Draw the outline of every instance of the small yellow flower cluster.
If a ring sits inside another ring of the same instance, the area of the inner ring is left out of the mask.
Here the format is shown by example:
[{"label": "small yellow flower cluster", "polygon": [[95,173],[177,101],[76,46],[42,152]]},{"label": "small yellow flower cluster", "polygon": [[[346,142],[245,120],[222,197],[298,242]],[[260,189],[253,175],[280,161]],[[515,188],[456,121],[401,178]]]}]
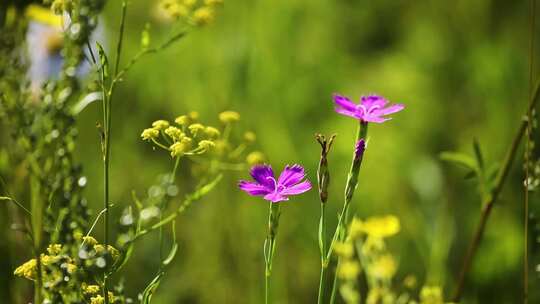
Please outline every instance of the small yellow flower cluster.
[{"label": "small yellow flower cluster", "polygon": [[36,276],[36,274],[37,264],[36,259],[31,259],[15,269],[14,274],[15,275],[21,277],[23,277],[30,280],[34,280]]},{"label": "small yellow flower cluster", "polygon": [[256,134],[251,131],[240,133],[235,129],[242,116],[237,112],[228,110],[218,114],[219,126],[211,126],[199,121],[199,114],[193,111],[175,118],[173,122],[165,120],[158,120],[152,123],[151,127],[143,130],[141,134],[142,140],[151,142],[156,146],[165,150],[174,158],[185,156],[195,156],[204,155],[209,156],[195,163],[191,169],[192,174],[196,175],[223,170],[246,170],[246,164],[251,166],[266,162],[266,157],[261,151],[248,150],[255,142],[257,138]]},{"label": "small yellow flower cluster", "polygon": [[349,230],[349,234],[352,238],[356,238],[364,234],[370,237],[380,239],[386,238],[392,236],[396,234],[400,231],[400,224],[398,218],[389,214],[388,216],[376,217],[371,217],[364,221],[354,218],[350,226]]},{"label": "small yellow flower cluster", "polygon": [[100,287],[97,285],[88,285],[85,283],[83,283],[82,286],[82,290],[84,294],[93,295],[91,294],[96,294],[100,293]]},{"label": "small yellow flower cluster", "polygon": [[421,291],[420,294],[420,303],[423,304],[443,304],[444,302],[441,288],[437,286],[424,286]]},{"label": "small yellow flower cluster", "polygon": [[214,149],[216,145],[215,141],[219,139],[221,131],[214,127],[201,124],[197,120],[199,116],[197,112],[190,112],[189,114],[180,116],[175,119],[176,126],[172,125],[167,120],[158,120],[152,123],[152,128],[148,128],[142,131],[141,138],[144,140],[150,140],[158,146],[170,152],[173,158],[185,155],[199,155]]},{"label": "small yellow flower cluster", "polygon": [[370,286],[366,300],[366,303],[394,303],[395,295],[391,289],[391,282],[397,270],[397,264],[393,256],[387,251],[383,240],[398,233],[400,229],[399,220],[394,216],[384,216],[382,217],[372,217],[365,220],[354,218],[349,228],[345,242],[339,242],[334,245],[334,253],[341,257],[341,262],[338,267],[337,274],[343,284],[340,288],[340,292],[346,303],[357,303],[360,296],[357,284],[357,279],[362,269],[364,269]]},{"label": "small yellow flower cluster", "polygon": [[[40,261],[42,266],[46,267],[53,266],[61,261],[62,264],[61,267],[66,269],[66,271],[70,274],[74,273],[77,269],[75,263],[70,257],[65,255],[61,255],[62,245],[58,244],[50,244],[46,250],[49,254],[40,254]],[[23,277],[30,280],[35,280],[37,273],[37,260],[33,258],[16,268],[14,272],[15,276]],[[42,269],[44,280],[46,282],[48,281],[53,282],[57,281],[57,274],[53,271],[48,272],[44,269]],[[46,275],[48,273],[51,275]]]},{"label": "small yellow flower cluster", "polygon": [[420,301],[413,300],[416,298],[408,293],[416,287],[417,283],[415,276],[406,276],[402,283],[404,287],[400,293],[393,290],[394,285],[393,281],[398,269],[398,264],[395,258],[386,248],[385,239],[395,235],[400,231],[400,223],[398,218],[392,215],[371,217],[363,220],[354,218],[349,227],[345,242],[336,242],[333,247],[334,253],[340,257],[341,261],[338,266],[337,273],[341,283],[339,290],[342,297],[346,303],[359,303],[360,295],[357,284],[358,275],[364,270],[368,285],[368,289],[366,297],[366,304],[395,303],[401,301],[408,304],[443,304],[444,302],[441,288],[436,286],[424,286],[419,294]]},{"label": "small yellow flower cluster", "polygon": [[[104,304],[105,302],[105,298],[101,295],[96,295],[90,298],[90,304]],[[112,292],[108,292],[109,303],[114,303],[115,301],[115,297],[113,293]]]},{"label": "small yellow flower cluster", "polygon": [[176,20],[183,19],[192,24],[198,26],[203,26],[209,24],[214,20],[216,6],[223,5],[223,0],[162,0],[160,3],[160,8],[169,17]]},{"label": "small yellow flower cluster", "polygon": [[[98,243],[98,242],[94,237],[90,236],[86,236],[82,237],[83,244],[86,248],[94,251],[95,255],[99,256],[104,255],[106,250],[104,245]],[[116,261],[120,255],[120,253],[117,249],[110,245],[107,246],[108,252],[113,260],[114,261]]]}]

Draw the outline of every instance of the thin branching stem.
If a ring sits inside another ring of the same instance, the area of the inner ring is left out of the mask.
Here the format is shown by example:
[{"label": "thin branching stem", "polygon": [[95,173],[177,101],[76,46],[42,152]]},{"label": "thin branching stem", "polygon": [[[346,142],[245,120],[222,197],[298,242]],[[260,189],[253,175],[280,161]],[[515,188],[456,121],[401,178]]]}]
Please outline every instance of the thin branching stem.
[{"label": "thin branching stem", "polygon": [[[111,114],[112,110],[112,93],[114,89],[114,83],[111,82],[108,91],[105,90],[105,78],[104,67],[102,67],[102,87],[103,101],[104,123],[104,143],[103,147],[104,171],[104,210],[106,210],[104,214],[104,245],[106,254],[108,255],[109,235],[109,190],[110,156],[111,150],[110,145],[112,116]],[[123,0],[122,3],[122,12],[120,24],[120,35],[118,40],[114,78],[116,78],[120,61],[123,41],[125,23],[127,7],[127,1]],[[109,304],[108,289],[108,275],[106,271],[103,280],[103,287],[105,304]]]},{"label": "thin branching stem", "polygon": [[[506,180],[515,158],[520,144],[526,132],[528,124],[528,120],[525,115],[522,121],[507,153],[502,166],[497,175],[494,187],[490,194],[483,200],[480,222],[469,245],[463,264],[458,277],[457,286],[453,298],[453,302],[460,302],[463,291],[466,276],[469,271],[476,252],[482,239],[487,221],[494,204],[497,200]],[[531,100],[530,98],[526,114],[530,112],[534,109],[538,102],[540,90],[540,82],[537,82]]]}]

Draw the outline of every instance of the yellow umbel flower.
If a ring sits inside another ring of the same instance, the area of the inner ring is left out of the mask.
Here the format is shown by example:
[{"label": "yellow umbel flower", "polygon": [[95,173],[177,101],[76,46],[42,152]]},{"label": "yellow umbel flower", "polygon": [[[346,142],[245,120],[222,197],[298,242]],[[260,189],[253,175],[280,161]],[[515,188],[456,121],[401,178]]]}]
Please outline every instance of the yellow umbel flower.
[{"label": "yellow umbel flower", "polygon": [[[396,300],[394,295],[388,288],[384,287],[375,286],[368,291],[368,294],[366,300],[366,304],[378,304],[385,303],[383,304],[392,303],[396,303]],[[406,303],[412,304],[417,302],[414,301],[410,301]]]},{"label": "yellow umbel flower", "polygon": [[185,6],[189,7],[193,7],[197,2],[197,0],[184,0],[182,1]]},{"label": "yellow umbel flower", "polygon": [[246,162],[251,166],[264,163],[266,159],[265,155],[262,152],[258,151],[253,151],[246,156]]},{"label": "yellow umbel flower", "polygon": [[238,112],[232,111],[225,111],[219,114],[219,120],[224,123],[229,123],[239,121],[240,117],[240,115]]},{"label": "yellow umbel flower", "polygon": [[207,140],[201,140],[198,145],[198,147],[202,149],[203,151],[207,151],[213,149],[216,145],[213,141]]},{"label": "yellow umbel flower", "polygon": [[[108,245],[107,248],[108,248],[108,252],[112,259],[115,260],[119,257],[119,252],[117,249],[110,245]],[[93,248],[97,254],[104,254],[105,252],[105,246],[101,244],[97,244],[93,246]]]},{"label": "yellow umbel flower", "polygon": [[180,141],[184,135],[184,133],[178,128],[173,126],[169,126],[164,132],[175,141]]},{"label": "yellow umbel flower", "polygon": [[224,1],[222,0],[205,0],[204,3],[205,5],[210,6],[220,5],[224,3]]},{"label": "yellow umbel flower", "polygon": [[55,263],[61,258],[58,256],[52,256],[41,254],[40,257],[42,265],[43,265],[47,266]]},{"label": "yellow umbel flower", "polygon": [[71,274],[75,272],[77,270],[77,266],[76,265],[71,263],[67,263],[66,265],[66,269],[69,274]]},{"label": "yellow umbel flower", "polygon": [[375,217],[371,217],[364,221],[359,220],[355,218],[351,224],[349,233],[352,238],[358,237],[361,233],[365,233],[371,237],[380,238],[384,238],[392,236],[396,234],[400,231],[400,223],[398,218],[389,214],[388,216]]},{"label": "yellow umbel flower", "polygon": [[207,6],[204,6],[194,11],[193,16],[193,20],[195,24],[199,26],[203,26],[208,24],[212,22],[214,19],[214,11],[211,7]]},{"label": "yellow umbel flower", "polygon": [[334,245],[334,252],[338,255],[345,258],[350,258],[353,256],[354,252],[354,247],[352,243],[350,242],[336,242]]},{"label": "yellow umbel flower", "polygon": [[205,128],[202,124],[198,123],[195,123],[190,125],[189,124],[188,128],[193,135],[195,136],[199,134],[200,132],[205,130]]},{"label": "yellow umbel flower", "polygon": [[90,300],[90,304],[104,304],[105,300],[102,295],[96,295],[95,297],[91,297]]},{"label": "yellow umbel flower", "polygon": [[355,280],[359,274],[360,272],[360,264],[356,261],[352,261],[346,260],[341,263],[338,268],[337,273],[338,277],[344,280]]},{"label": "yellow umbel flower", "polygon": [[177,1],[173,0],[162,0],[160,4],[161,9],[162,9],[165,14],[174,19],[176,19],[180,17],[184,17],[188,15],[189,11],[187,7],[183,5],[180,5]]},{"label": "yellow umbel flower", "polygon": [[443,304],[444,302],[441,288],[437,286],[424,286],[421,291],[420,294],[420,303],[423,304]]},{"label": "yellow umbel flower", "polygon": [[188,137],[183,137],[180,142],[177,142],[170,146],[171,155],[173,158],[179,156],[180,156],[187,152],[191,149],[192,141],[192,139]]},{"label": "yellow umbel flower", "polygon": [[14,275],[26,278],[27,279],[33,280],[35,278],[37,270],[37,264],[36,259],[31,259],[15,269],[14,274]]},{"label": "yellow umbel flower", "polygon": [[186,115],[180,115],[182,116],[178,116],[175,120],[176,123],[182,126],[188,125],[190,122],[190,118]]},{"label": "yellow umbel flower", "polygon": [[209,126],[208,125],[205,129],[205,133],[208,137],[213,139],[219,137],[220,135],[220,131],[216,128]]},{"label": "yellow umbel flower", "polygon": [[159,136],[159,132],[157,129],[151,128],[147,128],[146,130],[145,128],[141,134],[142,141],[143,140],[148,140],[155,139]]},{"label": "yellow umbel flower", "polygon": [[154,121],[152,124],[153,127],[158,130],[164,130],[170,126],[169,122],[165,120],[156,120],[158,121]]},{"label": "yellow umbel flower", "polygon": [[61,252],[62,248],[62,245],[60,244],[51,244],[46,248],[47,252],[51,255],[57,255]]},{"label": "yellow umbel flower", "polygon": [[378,279],[387,280],[393,278],[397,270],[397,266],[395,261],[393,257],[389,254],[385,254],[375,259],[373,263],[369,265],[369,271],[370,275]]},{"label": "yellow umbel flower", "polygon": [[97,240],[94,237],[90,236],[86,236],[82,238],[84,243],[89,246],[93,246],[97,244]]},{"label": "yellow umbel flower", "polygon": [[100,287],[97,285],[83,285],[82,288],[84,294],[96,294],[100,292]]}]

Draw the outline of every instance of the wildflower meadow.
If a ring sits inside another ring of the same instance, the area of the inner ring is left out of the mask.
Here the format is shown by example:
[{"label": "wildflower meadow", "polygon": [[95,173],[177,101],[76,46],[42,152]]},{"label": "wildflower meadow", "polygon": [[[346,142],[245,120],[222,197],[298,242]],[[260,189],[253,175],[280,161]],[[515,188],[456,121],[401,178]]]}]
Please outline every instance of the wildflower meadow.
[{"label": "wildflower meadow", "polygon": [[538,123],[540,32],[536,0],[520,1],[373,1],[87,0],[1,0],[0,11],[0,303],[166,304],[171,303],[470,304],[540,303],[540,157]]}]

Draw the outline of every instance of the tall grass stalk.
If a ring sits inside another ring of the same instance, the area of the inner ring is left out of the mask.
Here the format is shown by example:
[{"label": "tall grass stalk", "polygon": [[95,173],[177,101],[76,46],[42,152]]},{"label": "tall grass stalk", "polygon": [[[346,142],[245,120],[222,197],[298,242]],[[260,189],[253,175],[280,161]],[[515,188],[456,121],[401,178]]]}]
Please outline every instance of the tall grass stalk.
[{"label": "tall grass stalk", "polygon": [[[109,235],[109,218],[110,196],[110,159],[111,149],[110,145],[112,118],[112,98],[116,82],[110,82],[108,90],[106,89],[108,78],[108,67],[102,64],[101,69],[102,108],[103,114],[103,132],[102,136],[103,146],[103,161],[104,183],[104,244],[106,255],[108,257]],[[123,37],[124,31],[127,8],[127,1],[122,1],[122,13],[120,23],[119,37],[116,52],[116,56],[113,80],[117,77],[119,70],[119,65],[121,57]],[[108,271],[105,271],[103,282],[103,287],[105,304],[109,304],[108,289]],[[108,264],[106,268],[110,268]]]},{"label": "tall grass stalk", "polygon": [[[486,224],[494,204],[498,199],[509,173],[517,153],[520,144],[526,132],[528,124],[528,119],[523,119],[505,157],[503,164],[497,175],[493,189],[490,194],[485,199],[482,203],[482,209],[479,223],[474,234],[473,238],[470,243],[459,274],[455,292],[452,299],[453,302],[459,302],[461,299],[465,282],[466,276],[468,273],[475,255],[483,236]],[[538,103],[540,88],[540,82],[537,82],[534,89],[532,96],[529,101],[528,107],[524,117],[534,109]]]},{"label": "tall grass stalk", "polygon": [[[528,237],[529,224],[528,226],[529,218],[529,186],[530,152],[532,109],[528,108],[527,119],[526,144],[524,158],[525,163],[524,204],[524,246],[523,269],[523,302],[528,303],[529,267],[529,259],[528,252],[529,246],[528,242],[529,236]],[[535,23],[536,0],[529,0],[530,15],[529,18],[530,22],[529,55],[529,99],[531,99],[533,94],[533,87],[534,55],[534,42]]]}]

